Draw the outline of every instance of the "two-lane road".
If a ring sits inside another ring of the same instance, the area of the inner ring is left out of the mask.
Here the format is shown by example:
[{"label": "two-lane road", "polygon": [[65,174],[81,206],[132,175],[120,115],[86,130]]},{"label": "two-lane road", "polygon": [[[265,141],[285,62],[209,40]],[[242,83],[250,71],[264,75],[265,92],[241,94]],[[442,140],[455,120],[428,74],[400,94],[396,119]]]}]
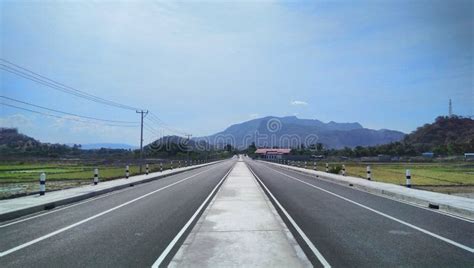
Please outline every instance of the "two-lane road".
[{"label": "two-lane road", "polygon": [[[367,193],[320,179],[263,162],[248,160],[248,165],[283,207],[323,257],[331,266],[340,267],[354,266],[363,267],[391,267],[395,266],[422,267],[474,267],[474,222],[453,217]],[[300,236],[299,241],[313,264],[320,265],[321,261],[314,255]]]},{"label": "two-lane road", "polygon": [[223,162],[167,177],[148,183],[139,185],[62,208],[29,216],[9,222],[0,223],[0,267],[113,267],[149,267],[154,263],[236,162],[228,160]]}]

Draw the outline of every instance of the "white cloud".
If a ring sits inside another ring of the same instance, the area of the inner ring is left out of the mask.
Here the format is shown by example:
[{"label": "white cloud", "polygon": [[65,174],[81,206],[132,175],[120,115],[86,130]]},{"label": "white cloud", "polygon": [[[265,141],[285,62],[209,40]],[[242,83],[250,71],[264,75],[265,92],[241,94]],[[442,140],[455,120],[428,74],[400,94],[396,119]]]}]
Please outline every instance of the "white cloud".
[{"label": "white cloud", "polygon": [[0,126],[4,127],[17,128],[31,128],[33,125],[33,120],[31,117],[27,117],[21,114],[14,114],[12,115],[7,116],[3,117],[0,117]]},{"label": "white cloud", "polygon": [[250,114],[249,117],[253,119],[260,117],[259,116],[259,114],[257,113],[252,113],[254,114]]},{"label": "white cloud", "polygon": [[295,100],[289,103],[292,105],[297,106],[307,106],[308,104],[307,102],[298,100]]}]

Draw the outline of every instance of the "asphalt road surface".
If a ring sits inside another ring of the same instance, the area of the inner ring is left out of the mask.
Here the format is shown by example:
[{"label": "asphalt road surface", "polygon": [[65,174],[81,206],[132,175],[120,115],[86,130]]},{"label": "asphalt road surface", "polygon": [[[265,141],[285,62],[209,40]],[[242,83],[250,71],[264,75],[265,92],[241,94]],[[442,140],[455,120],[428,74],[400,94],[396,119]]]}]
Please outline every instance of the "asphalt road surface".
[{"label": "asphalt road surface", "polygon": [[[322,262],[335,267],[381,267],[385,266],[428,267],[474,267],[474,222],[469,221],[363,192],[303,173],[292,171],[262,162],[245,160],[269,194],[284,220],[313,264],[320,267]],[[224,162],[178,174],[69,205],[0,224],[0,267],[150,267],[160,256],[164,256],[177,236],[234,165],[236,160],[229,160]],[[169,258],[174,254],[170,251]]]},{"label": "asphalt road surface", "polygon": [[227,161],[160,179],[156,181],[139,185],[50,211],[28,216],[8,222],[0,223],[0,267],[150,267],[162,253],[234,164],[236,160]]},{"label": "asphalt road surface", "polygon": [[[435,212],[353,189],[312,176],[278,167],[267,163],[248,160],[248,165],[283,207],[326,261],[333,267],[391,267],[395,266],[414,267],[474,267],[474,223],[469,221]],[[321,262],[294,228],[290,228],[314,265],[320,266]]]}]

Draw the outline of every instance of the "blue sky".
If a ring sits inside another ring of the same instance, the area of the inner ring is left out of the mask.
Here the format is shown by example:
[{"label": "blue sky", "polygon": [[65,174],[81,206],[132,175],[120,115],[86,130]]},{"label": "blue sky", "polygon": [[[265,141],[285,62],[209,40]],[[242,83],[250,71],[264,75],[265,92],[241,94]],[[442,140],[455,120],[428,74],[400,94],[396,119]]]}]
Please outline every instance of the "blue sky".
[{"label": "blue sky", "polygon": [[[453,100],[454,113],[462,115],[474,115],[474,7],[472,1],[371,1],[186,1],[182,2],[160,1],[1,1],[1,57],[65,84],[107,99],[151,110],[170,125],[198,136],[213,134],[232,124],[267,115],[283,116],[288,115],[337,122],[360,122],[363,126],[376,129],[385,128],[409,132],[440,115],[447,114],[449,97]],[[18,127],[20,131],[46,142],[77,143],[114,142],[138,144],[139,129],[80,123],[37,115],[0,106],[0,125]],[[118,120],[135,121],[139,118],[135,112],[108,107],[73,97],[0,70],[2,95],[53,108],[83,115]],[[169,130],[153,125],[161,134],[172,134]],[[146,132],[146,142],[155,136]]]}]

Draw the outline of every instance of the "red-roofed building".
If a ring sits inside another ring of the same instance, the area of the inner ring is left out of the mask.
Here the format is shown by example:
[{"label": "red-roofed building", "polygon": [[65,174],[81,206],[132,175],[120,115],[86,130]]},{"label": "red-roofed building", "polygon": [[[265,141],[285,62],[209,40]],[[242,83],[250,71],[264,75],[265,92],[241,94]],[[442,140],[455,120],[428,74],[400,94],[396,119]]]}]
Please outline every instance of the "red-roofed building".
[{"label": "red-roofed building", "polygon": [[267,159],[282,159],[284,155],[286,155],[290,154],[291,150],[292,149],[282,148],[277,149],[267,148],[260,148],[255,151],[255,152],[259,157]]}]

